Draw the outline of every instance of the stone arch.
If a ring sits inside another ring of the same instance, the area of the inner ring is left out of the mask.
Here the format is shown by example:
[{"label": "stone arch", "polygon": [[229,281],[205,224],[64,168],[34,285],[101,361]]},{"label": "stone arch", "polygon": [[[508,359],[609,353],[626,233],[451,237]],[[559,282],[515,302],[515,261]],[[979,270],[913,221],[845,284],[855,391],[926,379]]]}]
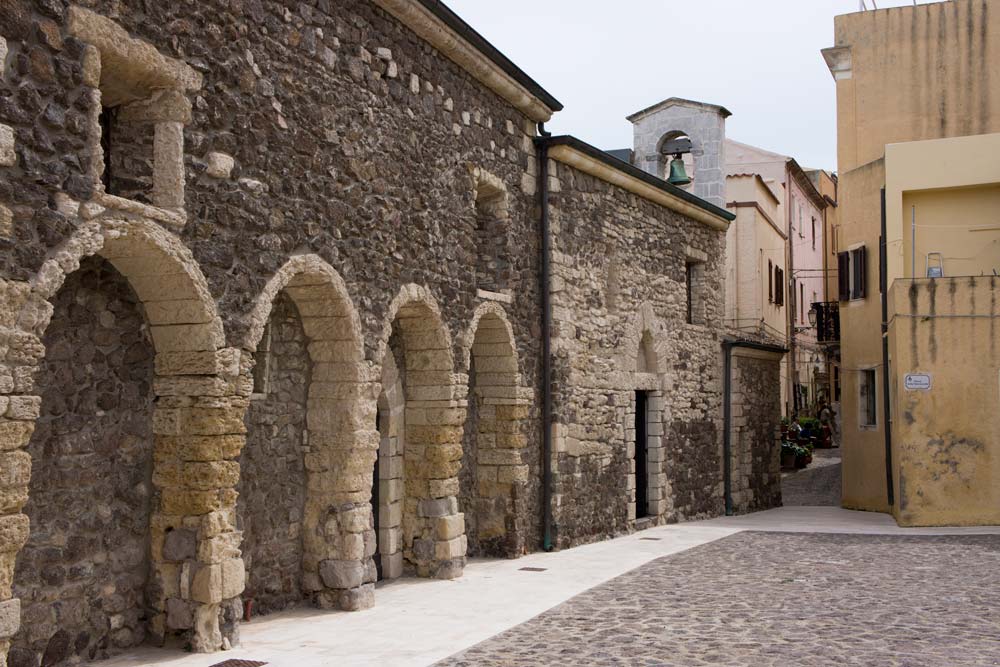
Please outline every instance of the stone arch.
[{"label": "stone arch", "polygon": [[402,520],[402,549],[405,561],[414,568],[418,576],[452,579],[461,575],[466,559],[466,541],[463,515],[458,511],[459,473],[461,462],[463,425],[466,413],[467,378],[454,372],[454,361],[451,337],[435,300],[426,287],[410,284],[405,286],[389,305],[377,351],[381,366],[388,353],[397,355],[405,400],[405,446],[403,459],[405,496]]},{"label": "stone arch", "polygon": [[293,256],[266,284],[250,312],[246,336],[242,342],[244,382],[249,384],[253,358],[270,318],[272,307],[281,293],[288,296],[294,307],[306,339],[310,369],[305,409],[305,431],[302,452],[305,480],[305,494],[301,533],[302,545],[302,589],[319,607],[355,610],[370,607],[374,601],[375,566],[373,560],[375,541],[370,503],[371,476],[378,445],[378,435],[374,427],[377,384],[364,357],[361,321],[344,282],[335,269],[316,254]]},{"label": "stone arch", "polygon": [[[666,372],[666,352],[664,346],[667,339],[665,327],[648,302],[643,302],[628,325],[623,340],[620,368],[626,369],[625,382],[629,389],[628,403],[629,407],[626,417],[626,450],[629,461],[627,488],[629,492],[628,518],[633,527],[637,516],[646,518],[655,524],[665,521],[672,505],[672,493],[668,481],[665,442],[665,427],[669,420],[669,410],[665,392],[669,390],[669,378]],[[636,476],[646,471],[646,508],[637,506],[637,490],[642,482]],[[637,433],[645,432],[645,446],[637,440]],[[644,413],[643,425],[639,423],[641,409]],[[644,452],[645,460],[638,459]]]},{"label": "stone arch", "polygon": [[465,369],[469,379],[469,407],[464,436],[463,463],[460,479],[460,504],[465,517],[470,556],[517,556],[525,550],[525,528],[518,519],[525,514],[518,509],[525,503],[529,468],[523,457],[528,443],[526,423],[530,401],[530,388],[525,389],[521,377],[512,327],[505,310],[496,302],[484,302],[477,309],[462,342]]},{"label": "stone arch", "polygon": [[[8,313],[3,363],[10,381],[2,382],[7,417],[0,422],[6,483],[0,517],[0,555],[0,596],[5,618],[17,617],[19,601],[11,598],[10,584],[17,551],[33,536],[27,515],[20,513],[27,503],[31,458],[26,449],[42,408],[40,397],[34,395],[34,375],[42,366],[46,352],[41,340],[55,312],[53,302],[66,281],[89,257],[100,256],[129,287],[147,323],[155,360],[152,373],[151,474],[148,562],[142,615],[147,618],[144,633],[160,640],[177,634],[196,651],[217,651],[231,637],[235,615],[232,606],[243,587],[237,534],[232,519],[237,471],[234,459],[242,443],[241,415],[244,401],[238,390],[238,354],[225,348],[224,330],[206,281],[192,255],[177,238],[149,219],[104,211],[95,218],[80,222],[74,234],[52,252],[28,284],[10,285],[2,312]],[[61,654],[74,651],[67,644]]]}]

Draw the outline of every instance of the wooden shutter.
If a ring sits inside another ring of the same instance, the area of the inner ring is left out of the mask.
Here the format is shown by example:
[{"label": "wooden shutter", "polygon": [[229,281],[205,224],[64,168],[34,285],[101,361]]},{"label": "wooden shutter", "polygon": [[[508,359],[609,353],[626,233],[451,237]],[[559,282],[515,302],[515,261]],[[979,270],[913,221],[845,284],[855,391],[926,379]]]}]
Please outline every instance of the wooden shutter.
[{"label": "wooden shutter", "polygon": [[774,293],[774,279],[773,264],[771,260],[768,260],[768,298],[769,302],[775,302]]},{"label": "wooden shutter", "polygon": [[851,296],[850,289],[850,251],[838,252],[837,258],[838,268],[838,291],[839,301],[844,302],[850,300]]},{"label": "wooden shutter", "polygon": [[853,273],[854,283],[851,295],[852,299],[864,299],[866,295],[867,253],[865,246],[852,251],[851,269]]}]

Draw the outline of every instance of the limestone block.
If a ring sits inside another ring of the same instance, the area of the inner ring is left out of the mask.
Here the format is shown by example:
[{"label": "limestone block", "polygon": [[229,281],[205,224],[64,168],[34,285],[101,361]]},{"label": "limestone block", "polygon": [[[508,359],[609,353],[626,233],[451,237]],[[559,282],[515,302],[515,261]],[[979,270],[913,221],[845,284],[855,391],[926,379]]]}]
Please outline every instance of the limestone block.
[{"label": "limestone block", "polygon": [[520,465],[522,462],[521,450],[515,449],[479,449],[477,461],[479,465]]},{"label": "limestone block", "polygon": [[365,555],[365,545],[364,534],[360,533],[345,533],[340,538],[340,555],[342,559],[349,560],[356,560],[360,561]]},{"label": "limestone block", "polygon": [[36,420],[40,412],[41,398],[37,396],[11,396],[6,401],[6,408],[5,415],[8,419],[19,420]]},{"label": "limestone block", "polygon": [[220,562],[239,557],[241,553],[242,532],[234,531],[235,532],[223,533],[201,541],[197,548],[197,557],[200,562]]},{"label": "limestone block", "polygon": [[[199,516],[204,515],[230,507],[235,504],[235,491],[229,490],[196,491],[176,488],[166,488],[160,485],[154,473],[154,484],[163,489],[161,502],[162,512],[172,515]],[[227,495],[227,491],[232,491],[232,495]]]},{"label": "limestone block", "polygon": [[208,375],[219,374],[236,377],[240,372],[240,351],[234,347],[215,350],[185,351],[166,352],[158,350],[155,361],[155,367],[157,375]]},{"label": "limestone block", "polygon": [[92,88],[98,88],[100,84],[101,66],[101,62],[100,51],[95,47],[89,44],[85,46],[83,57],[83,81],[84,85]]},{"label": "limestone block", "polygon": [[15,141],[13,129],[9,126],[5,125],[0,125],[0,167],[7,167],[14,166],[17,161],[15,150]]},{"label": "limestone block", "polygon": [[413,559],[419,562],[424,563],[429,562],[434,558],[435,550],[435,541],[432,539],[414,539],[412,546]]},{"label": "limestone block", "polygon": [[19,512],[27,502],[28,498],[28,484],[23,485],[0,488],[0,514],[14,513]]},{"label": "limestone block", "polygon": [[355,588],[342,591],[340,595],[339,606],[342,610],[349,611],[357,611],[370,608],[374,606],[374,584],[365,584]]},{"label": "limestone block", "polygon": [[228,599],[238,597],[243,593],[245,587],[246,569],[244,562],[241,558],[232,558],[226,560],[221,563],[222,582],[222,599]]},{"label": "limestone block", "polygon": [[235,487],[239,479],[239,463],[235,461],[212,461],[208,462],[187,462],[183,464],[183,483],[185,487],[197,490],[211,490],[221,488]]},{"label": "limestone block", "polygon": [[6,640],[14,636],[20,627],[20,617],[21,607],[19,598],[13,598],[0,603],[0,640]]},{"label": "limestone block", "polygon": [[218,535],[236,530],[236,518],[234,505],[228,508],[209,513],[191,520],[197,525],[199,539],[208,539]]},{"label": "limestone block", "polygon": [[190,598],[198,602],[212,604],[220,602],[223,598],[222,564],[217,564],[202,565],[196,570],[191,582],[190,593]]},{"label": "limestone block", "polygon": [[525,465],[517,465],[515,466],[501,466],[497,472],[497,481],[500,483],[527,483],[529,476],[529,467]]},{"label": "limestone block", "polygon": [[457,502],[455,496],[435,499],[422,499],[419,504],[418,516],[428,518],[436,518],[448,516],[454,514],[458,511]]},{"label": "limestone block", "polygon": [[13,212],[6,206],[0,203],[0,237],[12,237],[14,232],[13,223]]},{"label": "limestone block", "polygon": [[5,553],[10,553],[15,552],[21,548],[26,541],[29,533],[29,518],[24,514],[14,514],[10,515],[0,516],[0,552]]},{"label": "limestone block", "polygon": [[25,486],[30,482],[31,468],[31,457],[29,453],[23,450],[0,452],[0,487],[18,487]]},{"label": "limestone block", "polygon": [[194,605],[187,601],[176,598],[168,598],[166,606],[166,627],[171,630],[186,630],[192,628],[194,624]]},{"label": "limestone block", "polygon": [[403,553],[401,551],[390,554],[382,554],[382,565],[383,577],[386,579],[394,579],[400,577],[403,572]]},{"label": "limestone block", "polygon": [[219,626],[219,604],[202,604],[195,609],[195,622],[194,631],[191,641],[191,651],[201,653],[207,653],[217,651],[223,646],[223,638]]},{"label": "limestone block", "polygon": [[447,479],[437,479],[429,480],[429,496],[436,498],[442,498],[450,496],[458,496],[460,484],[458,478],[449,478]]},{"label": "limestone block", "polygon": [[439,517],[436,521],[436,535],[439,540],[451,540],[464,534],[465,528],[464,514],[461,513],[444,517]]},{"label": "limestone block", "polygon": [[448,540],[438,540],[435,544],[435,558],[439,560],[448,560],[465,556],[467,544],[466,538],[464,534]]},{"label": "limestone block", "polygon": [[359,560],[324,560],[320,565],[320,575],[324,583],[328,588],[339,589],[353,589],[361,586],[365,575],[365,568]]},{"label": "limestone block", "polygon": [[235,162],[234,158],[224,153],[218,152],[209,152],[206,157],[206,175],[213,178],[222,179],[226,179],[230,178]]}]

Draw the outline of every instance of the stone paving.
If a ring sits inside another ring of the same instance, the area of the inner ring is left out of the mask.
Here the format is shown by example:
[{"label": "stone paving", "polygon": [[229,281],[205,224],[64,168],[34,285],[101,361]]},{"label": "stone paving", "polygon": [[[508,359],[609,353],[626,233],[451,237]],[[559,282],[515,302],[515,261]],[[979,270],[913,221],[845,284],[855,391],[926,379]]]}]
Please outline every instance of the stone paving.
[{"label": "stone paving", "polygon": [[697,666],[850,666],[953,667],[1000,665],[997,592],[1000,588],[1000,536],[917,536],[766,533],[745,532],[650,562],[575,597],[529,621],[436,664],[440,667],[499,667],[624,665]]},{"label": "stone paving", "polygon": [[842,489],[840,448],[818,449],[814,451],[814,459],[808,468],[782,475],[782,505],[787,506],[840,506]]}]

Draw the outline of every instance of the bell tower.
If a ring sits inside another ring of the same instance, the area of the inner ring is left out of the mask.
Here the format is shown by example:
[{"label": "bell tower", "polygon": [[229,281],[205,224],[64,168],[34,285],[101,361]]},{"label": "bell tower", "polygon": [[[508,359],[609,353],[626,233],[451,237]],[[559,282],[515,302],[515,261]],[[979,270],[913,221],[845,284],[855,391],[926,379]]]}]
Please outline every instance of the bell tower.
[{"label": "bell tower", "polygon": [[[673,173],[679,186],[720,207],[725,207],[725,123],[731,113],[722,106],[677,98],[670,98],[627,117],[634,126],[634,158],[636,166],[667,181]],[[676,177],[682,170],[690,180],[690,184],[680,184],[684,181]],[[683,162],[672,165],[678,154]]]}]

